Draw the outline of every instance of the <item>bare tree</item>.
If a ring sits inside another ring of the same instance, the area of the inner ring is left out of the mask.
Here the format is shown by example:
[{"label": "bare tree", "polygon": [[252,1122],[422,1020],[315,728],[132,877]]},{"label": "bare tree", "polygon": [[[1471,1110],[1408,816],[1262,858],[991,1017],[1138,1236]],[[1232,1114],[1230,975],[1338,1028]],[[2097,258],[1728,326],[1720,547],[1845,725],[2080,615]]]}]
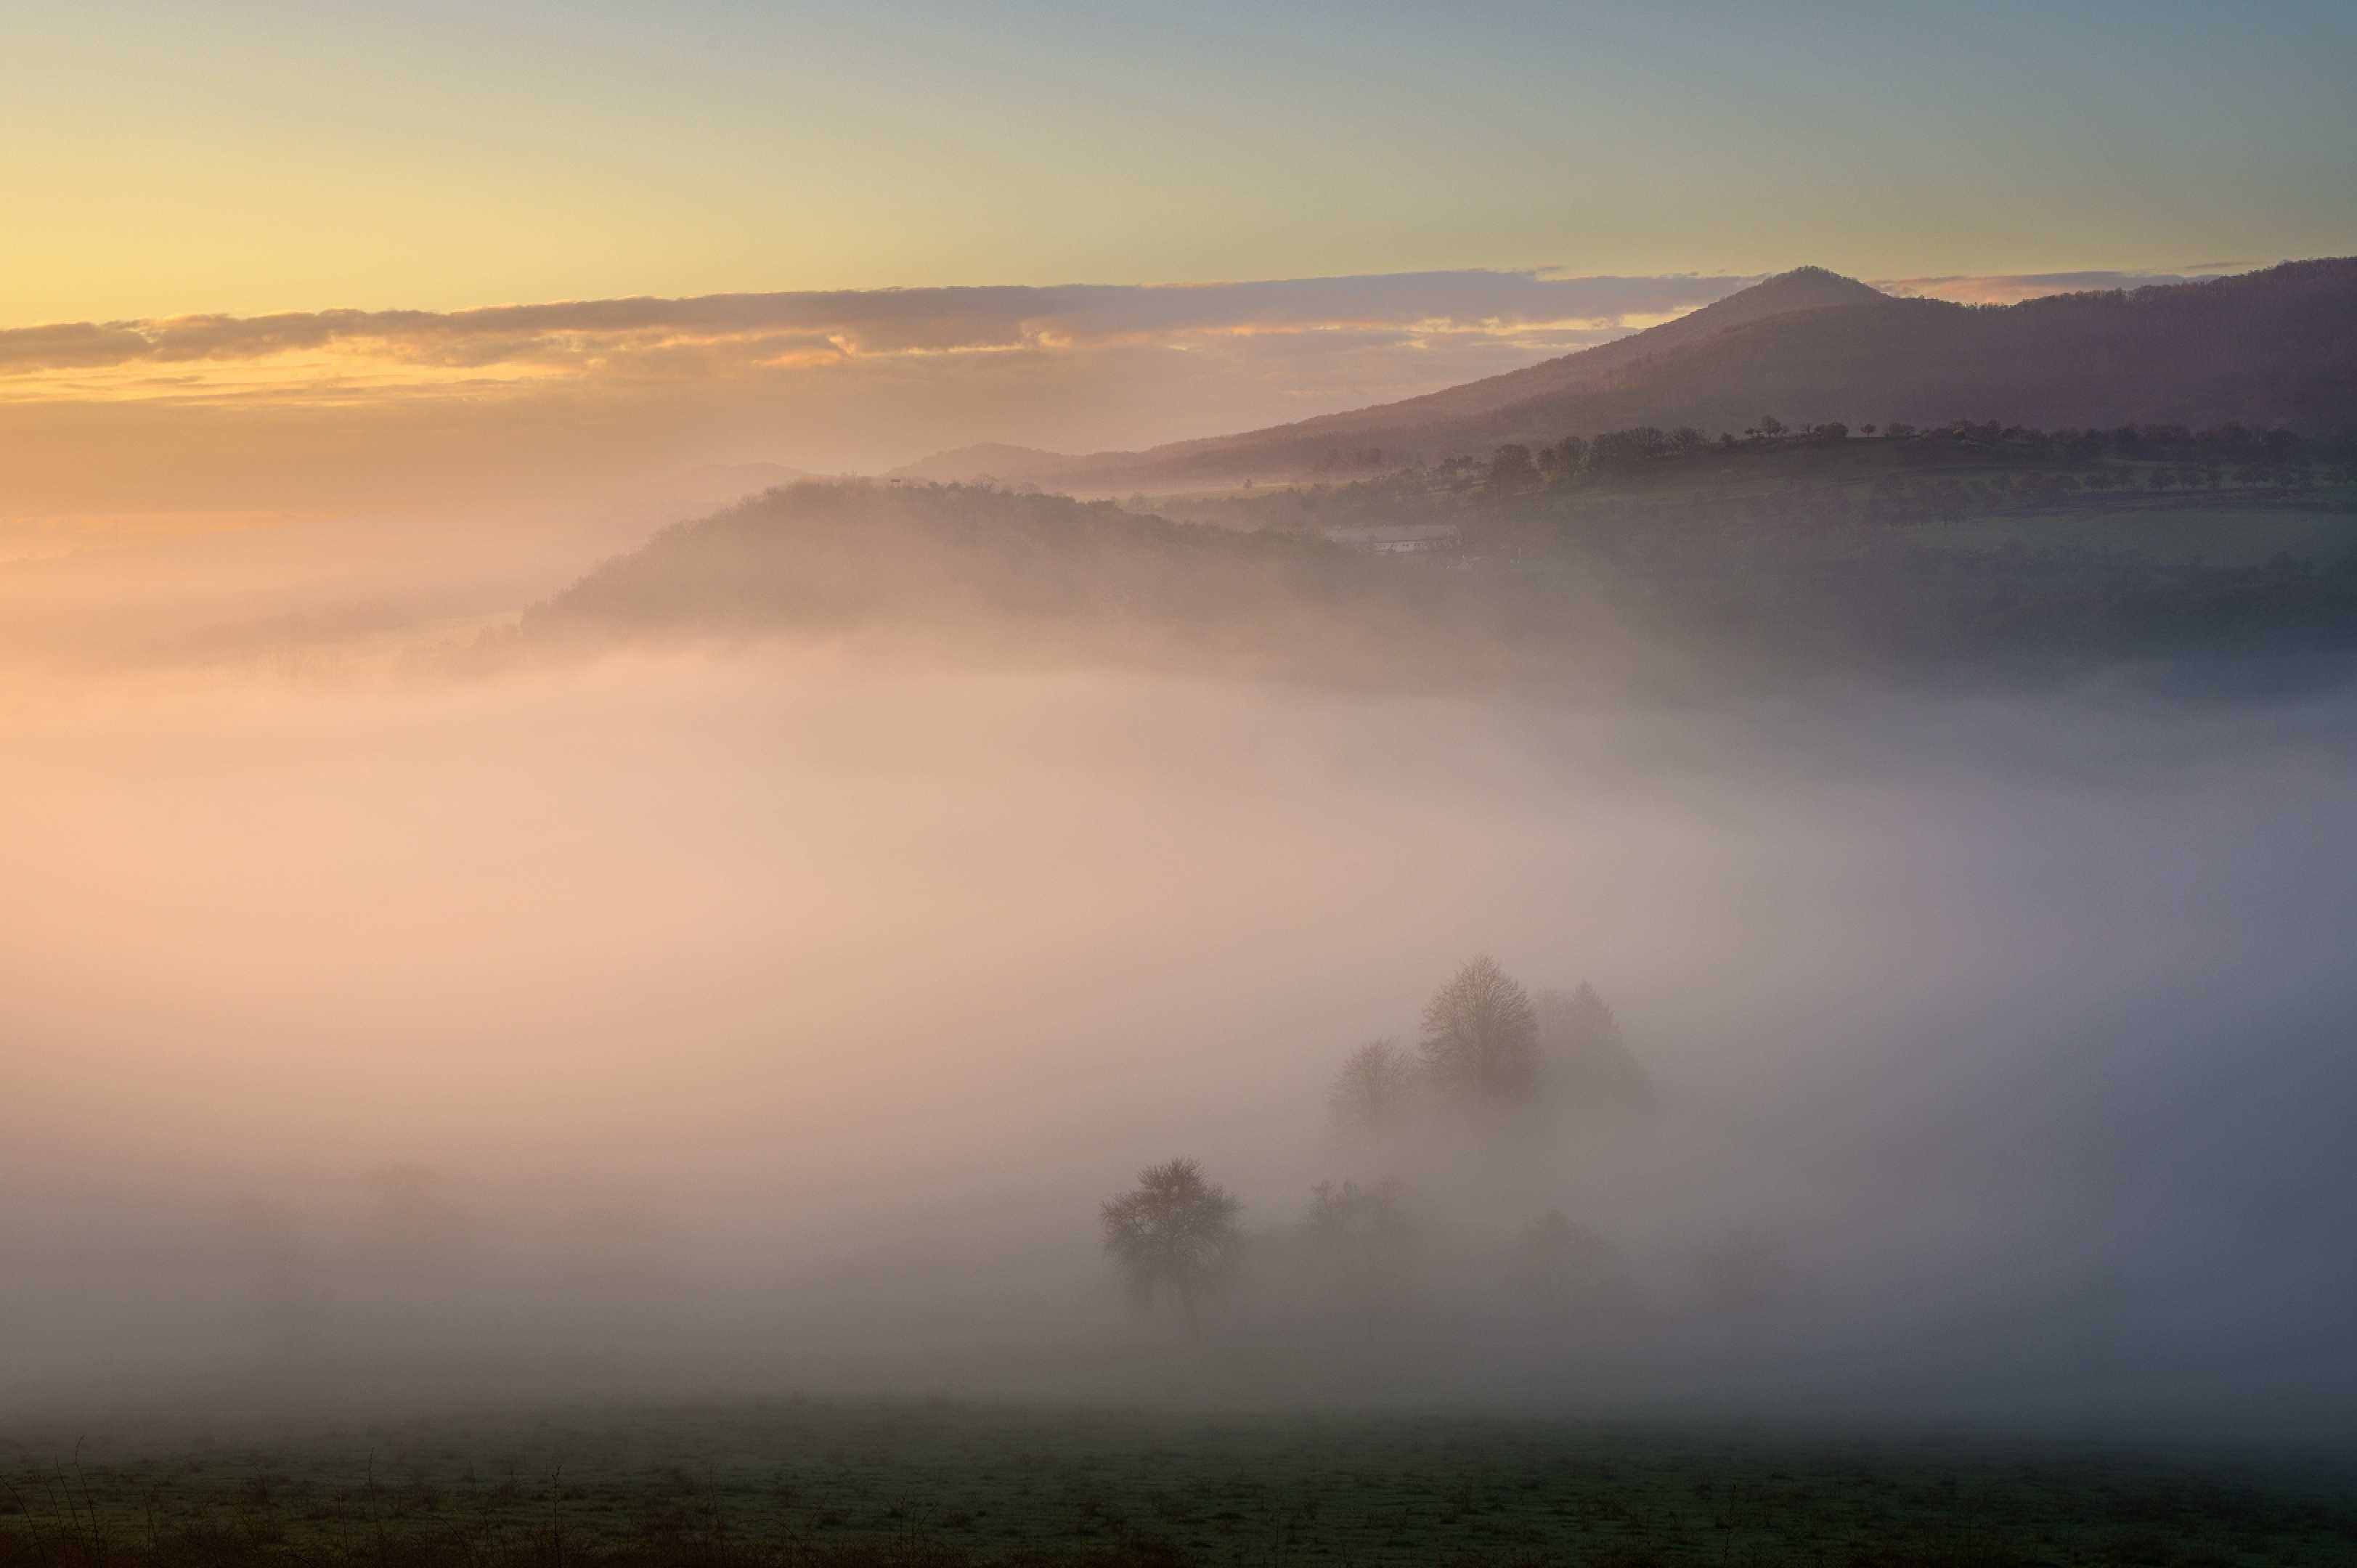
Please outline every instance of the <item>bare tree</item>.
[{"label": "bare tree", "polygon": [[1542,1082],[1542,1059],[1538,1049],[1536,1015],[1528,993],[1485,954],[1469,962],[1434,994],[1426,1010],[1420,1051],[1426,1071],[1440,1084],[1469,1099],[1495,1104],[1523,1103],[1534,1098]]},{"label": "bare tree", "polygon": [[1583,981],[1571,994],[1542,991],[1535,999],[1538,1036],[1548,1076],[1550,1097],[1576,1112],[1652,1110],[1656,1101],[1651,1076],[1627,1047],[1616,1015],[1588,983]]},{"label": "bare tree", "polygon": [[1353,1129],[1374,1130],[1394,1125],[1402,1116],[1414,1088],[1415,1069],[1409,1058],[1387,1039],[1378,1039],[1358,1048],[1346,1060],[1329,1093],[1329,1106],[1337,1120]]},{"label": "bare tree", "polygon": [[1101,1206],[1104,1244],[1135,1301],[1146,1306],[1166,1287],[1178,1296],[1191,1333],[1200,1333],[1197,1305],[1198,1294],[1221,1281],[1239,1258],[1243,1241],[1237,1223],[1242,1201],[1204,1176],[1198,1161],[1179,1157],[1141,1171],[1137,1187]]}]

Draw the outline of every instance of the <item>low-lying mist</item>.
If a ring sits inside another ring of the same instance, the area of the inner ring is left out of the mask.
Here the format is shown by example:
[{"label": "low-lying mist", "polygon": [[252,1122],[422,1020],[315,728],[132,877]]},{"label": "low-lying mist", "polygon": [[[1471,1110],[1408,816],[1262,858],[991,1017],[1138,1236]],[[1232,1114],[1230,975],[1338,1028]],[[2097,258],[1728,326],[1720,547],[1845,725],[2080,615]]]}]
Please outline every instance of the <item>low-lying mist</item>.
[{"label": "low-lying mist", "polygon": [[[209,1408],[808,1390],[1297,1404],[1492,1405],[1567,1412],[2345,1439],[2357,1398],[2351,1038],[2357,703],[2340,691],[2262,705],[2179,706],[2098,684],[2036,696],[1837,695],[1694,706],[1318,693],[1140,675],[849,669],[771,648],[611,659],[555,671],[366,687],[236,676],[10,677],[0,734],[0,869],[14,935],[0,951],[0,1401],[22,1412],[206,1402]],[[1353,1048],[1382,1036],[1413,1048],[1426,996],[1481,952],[1534,990],[1598,989],[1654,1087],[1651,1111],[1566,1108],[1504,1128],[1450,1120],[1374,1137],[1336,1126],[1327,1090]],[[1200,1324],[1127,1303],[1100,1244],[1098,1205],[1177,1155],[1241,1197],[1247,1247]],[[1397,1184],[1398,1246],[1338,1273],[1303,1239],[1316,1183]],[[1530,1290],[1527,1251],[1552,1211],[1609,1289]]]}]

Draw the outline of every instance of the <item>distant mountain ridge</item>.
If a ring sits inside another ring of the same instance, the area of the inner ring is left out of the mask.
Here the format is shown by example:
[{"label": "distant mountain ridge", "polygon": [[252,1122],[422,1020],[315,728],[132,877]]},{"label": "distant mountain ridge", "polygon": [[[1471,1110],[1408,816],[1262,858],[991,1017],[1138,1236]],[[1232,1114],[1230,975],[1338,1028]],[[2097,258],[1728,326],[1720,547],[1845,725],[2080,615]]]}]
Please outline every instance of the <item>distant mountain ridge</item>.
[{"label": "distant mountain ridge", "polygon": [[[938,456],[902,472],[931,480],[991,477],[1096,493],[1347,476],[1639,424],[1741,430],[1769,413],[1789,423],[1989,420],[2051,427],[2158,424],[2202,427],[2231,423],[2323,434],[2357,423],[2357,258],[2298,262],[2229,277],[2120,292],[2051,295],[2001,307],[1892,296],[1816,266],[1779,274],[1682,317],[1605,345],[1416,398],[1265,429],[1126,452],[1070,456],[1005,446]],[[988,451],[995,467],[968,467],[974,452]]]}]

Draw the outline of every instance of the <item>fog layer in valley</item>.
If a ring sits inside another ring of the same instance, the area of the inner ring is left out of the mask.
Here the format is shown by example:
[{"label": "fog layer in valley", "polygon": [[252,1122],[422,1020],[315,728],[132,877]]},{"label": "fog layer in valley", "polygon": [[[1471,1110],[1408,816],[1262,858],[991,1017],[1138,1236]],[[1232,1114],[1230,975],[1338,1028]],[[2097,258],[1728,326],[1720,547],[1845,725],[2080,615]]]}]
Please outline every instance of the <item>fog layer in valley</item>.
[{"label": "fog layer in valley", "polygon": [[[2171,705],[2097,684],[2035,697],[1857,696],[1683,709],[1306,693],[1171,679],[978,671],[860,675],[776,648],[407,685],[176,673],[10,673],[0,735],[0,868],[13,934],[0,952],[0,1399],[19,1411],[803,1390],[1297,1403],[1478,1404],[1555,1411],[2342,1438],[2357,1398],[2349,1040],[2357,703],[2341,692],[2247,707]],[[1336,1129],[1326,1093],[1348,1054],[1378,1036],[1413,1047],[1426,997],[1482,952],[1534,990],[1596,986],[1653,1081],[1652,1112],[1567,1110],[1511,1130],[1441,1122],[1371,1138]],[[1194,1337],[1170,1305],[1135,1311],[1101,1250],[1097,1208],[1151,1164],[1185,1154],[1243,1200],[1247,1249]],[[1302,1238],[1315,1183],[1397,1181],[1400,1245],[1337,1273]],[[1528,1239],[1555,1210],[1595,1267],[1568,1296],[1525,1289]]]}]

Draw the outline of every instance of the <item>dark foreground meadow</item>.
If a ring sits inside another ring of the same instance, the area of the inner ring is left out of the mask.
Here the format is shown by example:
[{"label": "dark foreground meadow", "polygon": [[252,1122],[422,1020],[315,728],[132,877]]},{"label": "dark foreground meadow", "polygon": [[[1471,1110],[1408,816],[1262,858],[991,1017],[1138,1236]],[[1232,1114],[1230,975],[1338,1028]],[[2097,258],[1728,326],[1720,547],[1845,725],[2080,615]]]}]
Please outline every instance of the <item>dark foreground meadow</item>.
[{"label": "dark foreground meadow", "polygon": [[214,1428],[14,1432],[0,1448],[0,1563],[1424,1563],[2252,1565],[2357,1563],[2357,1498],[2347,1466],[2329,1462],[1890,1440],[1870,1442],[1567,1425],[1502,1418],[1366,1415],[1178,1415],[938,1402],[859,1404],[789,1401]]}]

